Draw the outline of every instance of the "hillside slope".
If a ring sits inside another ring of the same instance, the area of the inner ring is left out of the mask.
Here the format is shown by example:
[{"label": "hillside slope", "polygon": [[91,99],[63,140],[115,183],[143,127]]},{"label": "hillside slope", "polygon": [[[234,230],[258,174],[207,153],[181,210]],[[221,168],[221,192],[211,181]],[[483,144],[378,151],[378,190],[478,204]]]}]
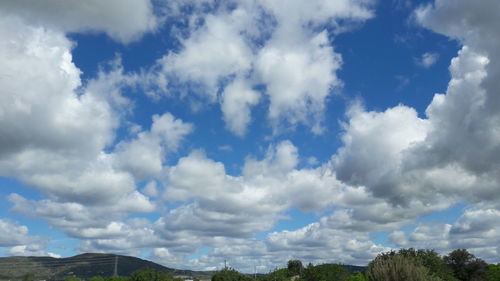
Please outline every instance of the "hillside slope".
[{"label": "hillside slope", "polygon": [[145,268],[151,268],[160,271],[169,273],[173,275],[200,276],[210,275],[210,272],[200,272],[185,270],[178,270],[162,266],[153,262],[134,257],[109,254],[96,254],[89,253],[67,258],[35,257],[14,257],[0,258],[0,280],[22,280],[25,276],[30,275],[36,280],[63,280],[68,276],[74,276],[87,279],[97,275],[105,277],[113,276],[116,259],[118,276],[127,276],[137,270]]}]

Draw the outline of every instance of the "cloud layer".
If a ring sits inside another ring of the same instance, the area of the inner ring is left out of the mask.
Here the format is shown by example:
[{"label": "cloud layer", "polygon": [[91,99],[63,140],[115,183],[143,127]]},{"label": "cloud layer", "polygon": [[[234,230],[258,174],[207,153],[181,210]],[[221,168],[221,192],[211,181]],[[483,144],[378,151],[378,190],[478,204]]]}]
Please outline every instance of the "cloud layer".
[{"label": "cloud layer", "polygon": [[[245,1],[234,3],[174,1],[166,5],[164,19],[157,18],[149,1],[90,3],[49,1],[47,6],[28,5],[27,1],[7,1],[0,4],[0,122],[0,176],[15,178],[40,193],[38,200],[14,191],[8,196],[12,212],[48,222],[53,228],[81,241],[77,250],[140,254],[149,248],[150,257],[174,267],[213,268],[229,257],[233,266],[248,272],[256,262],[266,271],[292,257],[314,262],[365,263],[389,246],[433,248],[443,252],[464,246],[491,262],[498,262],[499,246],[500,112],[498,97],[500,66],[500,43],[496,31],[500,6],[493,0],[472,4],[465,0],[437,0],[434,4],[418,7],[413,16],[420,25],[459,41],[462,46],[449,68],[451,78],[445,93],[435,95],[423,115],[410,106],[399,105],[380,111],[369,110],[360,102],[352,102],[345,115],[340,134],[341,146],[321,164],[314,158],[305,166],[305,157],[290,133],[302,126],[316,135],[323,133],[326,126],[325,112],[331,95],[344,83],[337,75],[343,64],[342,55],[335,50],[335,36],[374,16],[372,1],[286,1],[286,10],[283,1]],[[186,145],[199,127],[166,111],[153,114],[141,126],[132,122],[134,100],[130,90],[156,89],[147,93],[157,101],[185,100],[195,111],[216,104],[227,129],[242,140],[249,134],[257,105],[263,106],[271,136],[259,155],[249,153],[234,173],[234,169],[203,148]],[[167,51],[152,65],[136,72],[126,72],[118,59],[87,81],[81,81],[81,70],[73,63],[70,32],[101,32],[125,44],[157,29],[162,20],[173,23],[180,48]],[[30,234],[27,226],[0,218],[0,247],[8,247],[11,254],[46,254],[46,240]],[[456,222],[416,222],[417,218],[450,208],[457,203],[467,204]],[[287,220],[292,211],[316,215],[317,221],[287,230],[272,230],[279,223]],[[424,53],[418,63],[429,68],[438,58],[432,53]],[[390,232],[388,243],[374,242],[371,233]],[[124,9],[133,11],[128,19],[122,16]],[[402,228],[415,222],[414,229]],[[183,15],[186,7],[192,12]]]}]

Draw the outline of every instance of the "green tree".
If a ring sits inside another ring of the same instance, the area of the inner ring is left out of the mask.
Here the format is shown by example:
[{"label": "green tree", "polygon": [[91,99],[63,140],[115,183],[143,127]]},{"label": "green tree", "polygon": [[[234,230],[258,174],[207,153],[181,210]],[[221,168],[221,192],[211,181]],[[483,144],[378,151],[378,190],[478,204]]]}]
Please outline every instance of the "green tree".
[{"label": "green tree", "polygon": [[482,260],[476,257],[465,249],[458,249],[451,252],[446,256],[443,259],[446,265],[451,269],[453,273],[456,278],[462,281],[481,281],[486,280],[486,270],[487,264]]},{"label": "green tree", "polygon": [[26,273],[23,277],[22,281],[33,281],[34,279],[34,275],[31,273]]},{"label": "green tree", "polygon": [[421,250],[423,249],[415,250],[413,247],[408,249],[401,249],[397,252],[392,251],[387,254],[390,256],[399,255],[416,260],[419,263],[428,269],[430,274],[439,278],[445,281],[456,281],[457,279],[453,276],[453,272],[449,269],[437,252],[433,250]]},{"label": "green tree", "polygon": [[242,274],[235,270],[231,268],[227,268],[217,272],[212,276],[211,280],[214,281],[249,281],[253,280],[253,279],[246,275]]},{"label": "green tree", "polygon": [[438,281],[443,280],[438,277],[434,276],[430,273],[429,269],[422,265],[422,264],[416,257],[409,257],[402,254],[396,254],[393,252],[380,255],[368,264],[367,275],[369,281]]},{"label": "green tree", "polygon": [[489,281],[500,281],[500,264],[494,265],[492,264],[488,266],[486,270],[486,280]]},{"label": "green tree", "polygon": [[105,279],[103,277],[99,276],[95,276],[93,277],[88,281],[105,281]]},{"label": "green tree", "polygon": [[367,277],[363,274],[360,272],[358,272],[350,276],[349,277],[348,281],[367,281]]},{"label": "green tree", "polygon": [[299,260],[289,260],[287,264],[288,275],[291,276],[301,275],[304,269],[302,262]]},{"label": "green tree", "polygon": [[304,271],[303,277],[300,279],[306,281],[349,281],[349,275],[347,271],[343,266],[336,264],[325,264],[314,266],[310,263]]},{"label": "green tree", "polygon": [[[118,276],[114,276],[116,277],[109,277],[103,280],[106,281],[128,281],[130,280],[126,277]],[[168,280],[170,280],[169,278]]]},{"label": "green tree", "polygon": [[263,281],[289,281],[290,279],[290,275],[287,268],[282,268],[280,269],[276,269],[275,271],[271,272],[265,276],[264,276],[258,279],[260,280]]},{"label": "green tree", "polygon": [[[136,271],[130,276],[128,280],[131,281],[172,281],[173,277],[170,275],[163,272],[160,272],[153,269],[142,269],[137,271]],[[112,281],[122,281],[120,280],[109,280]]]}]

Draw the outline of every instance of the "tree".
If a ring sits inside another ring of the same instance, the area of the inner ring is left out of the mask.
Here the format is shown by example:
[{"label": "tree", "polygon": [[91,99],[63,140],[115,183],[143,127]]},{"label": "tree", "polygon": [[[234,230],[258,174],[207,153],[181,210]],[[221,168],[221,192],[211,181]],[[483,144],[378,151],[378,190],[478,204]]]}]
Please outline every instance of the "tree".
[{"label": "tree", "polygon": [[305,270],[303,276],[301,280],[308,281],[321,281],[325,280],[332,281],[349,281],[349,275],[347,271],[343,266],[336,264],[325,264],[314,266],[310,264]]},{"label": "tree", "polygon": [[23,277],[22,281],[33,281],[34,279],[34,275],[31,273],[26,273]]},{"label": "tree", "polygon": [[456,278],[462,281],[481,281],[486,280],[486,270],[487,264],[482,260],[476,257],[465,249],[458,249],[451,252],[446,256],[443,259],[446,265],[451,269],[453,273]]},{"label": "tree", "polygon": [[288,275],[291,276],[301,275],[304,269],[302,262],[299,260],[289,260],[287,266],[288,271]]},{"label": "tree", "polygon": [[271,272],[265,276],[264,276],[258,279],[260,280],[263,281],[289,281],[290,279],[290,275],[287,268],[283,268],[279,269],[274,270],[276,271]]},{"label": "tree", "polygon": [[136,271],[129,277],[129,281],[172,281],[173,277],[163,272],[160,272],[153,269],[143,269],[141,270]]},{"label": "tree", "polygon": [[253,280],[253,279],[246,275],[242,274],[235,270],[231,268],[226,268],[222,270],[217,272],[212,276],[211,280],[214,281],[249,281]]},{"label": "tree", "polygon": [[358,272],[354,274],[349,277],[349,281],[367,281],[367,279],[365,275],[359,272]]},{"label": "tree", "polygon": [[391,253],[382,254],[376,257],[373,261],[368,264],[367,275],[369,281],[399,281],[403,280],[408,281],[439,281],[443,279],[432,275],[428,269],[416,257],[406,256],[403,254],[397,254],[394,252],[389,252]]},{"label": "tree", "polygon": [[500,264],[496,265],[491,264],[491,265],[488,266],[486,270],[486,280],[489,281],[500,281]]},{"label": "tree", "polygon": [[455,281],[457,280],[453,275],[452,271],[447,267],[443,260],[438,253],[433,250],[421,250],[423,249],[416,250],[412,248],[407,249],[400,249],[397,253],[398,255],[402,255],[406,257],[414,259],[429,270],[429,274],[436,276],[445,281]]}]

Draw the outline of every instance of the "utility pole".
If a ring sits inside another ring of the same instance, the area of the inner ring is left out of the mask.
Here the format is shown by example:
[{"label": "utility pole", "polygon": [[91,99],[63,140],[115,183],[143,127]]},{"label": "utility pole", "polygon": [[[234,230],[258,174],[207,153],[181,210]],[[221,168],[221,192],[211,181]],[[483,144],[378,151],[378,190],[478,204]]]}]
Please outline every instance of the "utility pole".
[{"label": "utility pole", "polygon": [[118,277],[118,257],[116,254],[115,257],[114,270],[113,277]]},{"label": "utility pole", "polygon": [[225,258],[224,262],[225,266],[224,264],[224,269],[227,269],[227,261]]}]

